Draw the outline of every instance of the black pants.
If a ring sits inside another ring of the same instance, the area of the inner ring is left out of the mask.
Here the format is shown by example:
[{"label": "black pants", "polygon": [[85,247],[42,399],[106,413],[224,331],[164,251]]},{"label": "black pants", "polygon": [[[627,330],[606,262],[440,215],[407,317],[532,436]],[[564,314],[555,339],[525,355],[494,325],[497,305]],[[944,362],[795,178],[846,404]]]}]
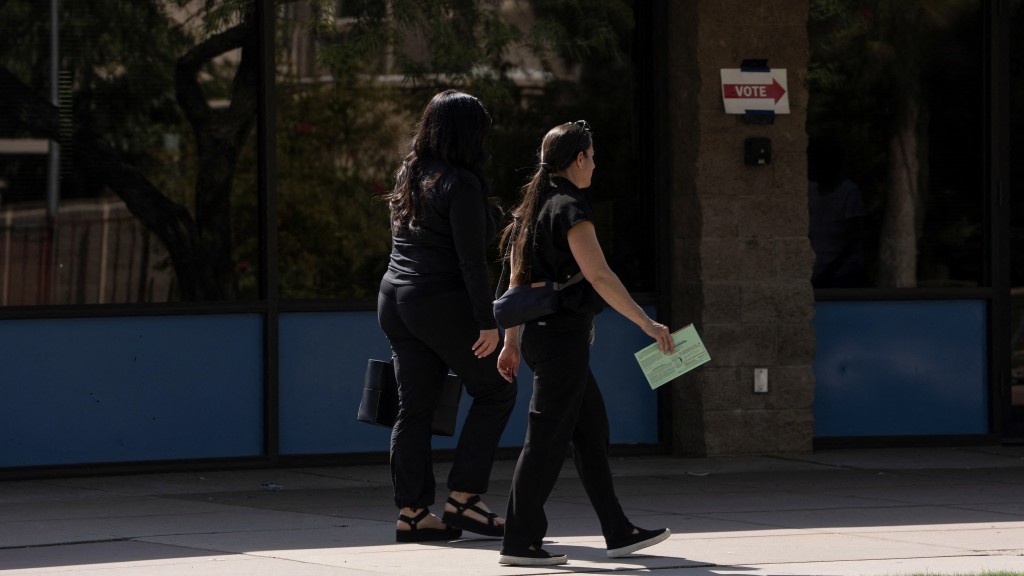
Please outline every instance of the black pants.
[{"label": "black pants", "polygon": [[589,316],[562,317],[552,316],[545,321],[525,324],[521,336],[521,352],[534,377],[526,439],[515,470],[507,511],[503,549],[522,549],[542,542],[548,527],[544,505],[554,486],[571,444],[574,462],[589,499],[598,517],[606,541],[631,533],[633,528],[623,511],[615,493],[608,456],[609,426],[603,398],[589,366],[592,320]]},{"label": "black pants", "polygon": [[517,388],[500,377],[496,367],[498,350],[484,358],[477,358],[471,349],[480,333],[467,292],[460,287],[395,286],[383,280],[378,299],[378,320],[391,345],[401,406],[391,436],[390,461],[395,503],[399,507],[425,508],[434,503],[435,484],[431,448],[431,422],[442,379],[449,369],[458,375],[473,401],[461,431],[447,485],[450,490],[477,493],[486,493],[496,449],[515,402]]}]

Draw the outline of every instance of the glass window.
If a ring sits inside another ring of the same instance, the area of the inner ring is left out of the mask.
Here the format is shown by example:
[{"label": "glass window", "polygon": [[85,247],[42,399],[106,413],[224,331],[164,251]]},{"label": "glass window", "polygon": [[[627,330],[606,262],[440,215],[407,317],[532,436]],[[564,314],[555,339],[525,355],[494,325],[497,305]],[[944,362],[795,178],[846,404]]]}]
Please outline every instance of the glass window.
[{"label": "glass window", "polygon": [[0,306],[227,300],[256,297],[256,234],[255,137],[257,61],[253,3],[241,5],[226,0],[201,3],[161,2],[7,0],[0,8],[0,121]]},{"label": "glass window", "polygon": [[1024,437],[1024,164],[1017,159],[1024,157],[1024,36],[1016,32],[1024,29],[1024,0],[1011,0],[1010,5],[1010,91],[1010,205],[1010,231],[1009,235],[1011,304],[1010,310],[1011,344],[1011,385],[1009,421],[1014,429],[1011,433],[1019,438]]},{"label": "glass window", "polygon": [[959,0],[950,2],[873,0],[854,2],[811,0],[809,23],[811,58],[808,71],[809,103],[807,128],[809,135],[809,236],[816,255],[813,277],[815,288],[882,287],[886,288],[986,286],[984,209],[987,192],[985,180],[985,60],[983,4],[980,0]]},{"label": "glass window", "polygon": [[337,2],[292,2],[282,7],[278,27],[278,170],[281,295],[293,299],[374,299],[390,253],[387,207],[380,197],[390,189],[421,109],[435,92],[452,86],[479,97],[493,117],[494,128],[486,145],[493,156],[486,167],[492,191],[506,209],[512,206],[535,163],[541,137],[553,125],[584,118],[593,126],[598,168],[590,195],[598,215],[598,232],[611,265],[632,290],[654,290],[650,193],[636,185],[632,53],[634,26],[632,2],[612,0],[581,7],[582,2],[473,2],[454,12],[443,2],[394,3],[341,0]]}]

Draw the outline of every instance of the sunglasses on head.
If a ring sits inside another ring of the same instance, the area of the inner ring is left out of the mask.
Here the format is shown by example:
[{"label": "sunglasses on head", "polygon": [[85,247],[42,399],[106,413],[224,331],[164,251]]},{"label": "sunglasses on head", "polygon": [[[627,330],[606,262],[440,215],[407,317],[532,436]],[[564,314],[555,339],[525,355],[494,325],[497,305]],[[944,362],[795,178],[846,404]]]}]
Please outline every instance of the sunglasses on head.
[{"label": "sunglasses on head", "polygon": [[575,125],[580,127],[587,132],[591,132],[591,129],[589,125],[586,120],[579,120],[575,121],[565,122],[568,124]]}]

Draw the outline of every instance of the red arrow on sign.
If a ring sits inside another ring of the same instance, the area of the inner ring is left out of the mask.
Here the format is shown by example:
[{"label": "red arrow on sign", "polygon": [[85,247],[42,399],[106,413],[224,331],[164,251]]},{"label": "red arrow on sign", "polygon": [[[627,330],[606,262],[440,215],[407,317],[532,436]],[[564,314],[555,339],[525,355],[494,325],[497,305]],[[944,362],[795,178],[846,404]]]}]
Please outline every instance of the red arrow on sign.
[{"label": "red arrow on sign", "polygon": [[773,78],[771,84],[724,84],[723,87],[724,98],[743,99],[773,99],[776,104],[787,91]]}]

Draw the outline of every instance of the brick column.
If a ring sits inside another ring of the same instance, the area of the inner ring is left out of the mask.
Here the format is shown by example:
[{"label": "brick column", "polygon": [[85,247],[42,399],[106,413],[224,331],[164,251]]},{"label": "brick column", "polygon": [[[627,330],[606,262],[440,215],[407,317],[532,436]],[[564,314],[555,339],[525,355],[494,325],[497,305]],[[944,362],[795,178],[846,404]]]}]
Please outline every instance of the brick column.
[{"label": "brick column", "polygon": [[[810,282],[813,254],[807,238],[806,132],[807,0],[752,2],[745,0],[695,0],[669,3],[667,10],[669,140],[671,153],[670,200],[673,261],[671,303],[673,328],[694,322],[710,351],[712,362],[672,383],[673,448],[678,454],[713,455],[810,451],[813,428],[813,294]],[[773,125],[745,125],[740,116],[724,114],[719,76],[721,68],[738,68],[742,59],[766,58],[771,67],[787,69],[791,114],[777,116]],[[744,140],[751,136],[771,138],[773,146],[772,163],[766,166],[746,166],[743,161]],[[754,368],[768,368],[768,393],[753,393]]]}]

